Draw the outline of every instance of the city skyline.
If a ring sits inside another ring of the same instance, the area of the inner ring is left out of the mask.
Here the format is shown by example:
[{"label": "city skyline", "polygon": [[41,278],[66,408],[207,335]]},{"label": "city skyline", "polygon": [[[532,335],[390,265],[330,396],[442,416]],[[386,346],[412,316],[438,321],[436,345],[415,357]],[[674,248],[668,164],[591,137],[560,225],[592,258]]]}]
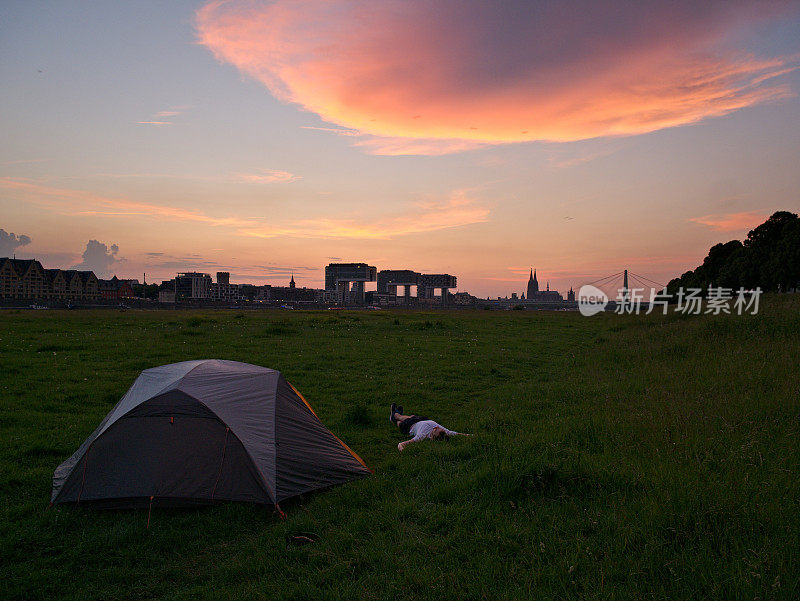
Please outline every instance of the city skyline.
[{"label": "city skyline", "polygon": [[800,4],[796,2],[721,2],[626,6],[615,3],[580,3],[558,10],[528,3],[378,3],[308,3],[200,2],[3,6],[0,22],[0,71],[6,84],[0,103],[5,143],[0,150],[0,256],[37,259],[51,267],[93,269],[103,276],[167,279],[177,271],[228,272],[236,282],[283,285],[293,273],[298,286],[319,286],[329,262],[366,262],[381,268],[457,274],[459,289],[483,298],[522,292],[531,267],[560,292],[627,267],[663,283],[698,265],[714,243],[741,238],[776,210],[800,211],[798,157],[800,153]]},{"label": "city skyline", "polygon": [[[174,290],[179,278],[200,279],[211,285],[222,285],[227,290],[246,288],[313,290],[319,292],[337,290],[339,278],[334,275],[337,268],[344,268],[348,273],[355,267],[374,271],[375,278],[362,280],[359,288],[356,280],[347,279],[346,291],[359,290],[382,295],[431,300],[451,289],[458,292],[457,276],[450,274],[423,274],[409,270],[380,270],[365,263],[332,263],[325,266],[325,277],[321,285],[297,286],[292,272],[288,281],[256,284],[232,281],[230,272],[208,272],[192,270],[174,273],[160,281],[148,281],[145,272],[141,280],[134,277],[120,277],[115,273],[98,275],[92,270],[67,269],[45,265],[35,258],[0,257],[0,266],[3,277],[0,282],[0,296],[10,299],[57,300],[70,290],[69,281],[76,279],[84,280],[75,291],[77,295],[73,301],[85,296],[85,279],[92,278],[94,287],[88,294],[106,299],[101,293],[113,290],[118,292],[123,284],[130,298],[139,297],[144,299],[145,287],[154,286],[160,289],[171,286]],[[522,292],[512,292],[511,296],[496,296],[495,300],[521,299],[545,301],[564,300],[556,289],[551,290],[549,279],[544,290],[539,291],[535,269],[531,269],[527,287],[521,283]],[[471,297],[479,299],[467,291],[458,291]],[[568,295],[574,295],[571,285]]]}]

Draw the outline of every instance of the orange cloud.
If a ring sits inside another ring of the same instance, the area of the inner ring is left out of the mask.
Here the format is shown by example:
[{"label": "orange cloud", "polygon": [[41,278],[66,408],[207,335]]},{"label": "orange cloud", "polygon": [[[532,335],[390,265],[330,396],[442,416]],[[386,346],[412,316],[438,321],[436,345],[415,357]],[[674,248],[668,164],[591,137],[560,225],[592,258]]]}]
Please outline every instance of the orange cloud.
[{"label": "orange cloud", "polygon": [[366,148],[373,154],[389,156],[410,155],[421,155],[436,156],[485,147],[488,143],[469,140],[449,139],[414,139],[398,137],[373,136],[360,133],[359,130],[323,127],[301,126],[302,129],[306,129],[332,133],[342,136],[354,137],[358,138],[354,145]]},{"label": "orange cloud", "polygon": [[356,143],[377,154],[445,154],[492,144],[541,140],[571,141],[603,136],[633,135],[696,122],[790,95],[788,87],[775,83],[775,78],[797,68],[784,58],[762,59],[724,47],[722,40],[757,20],[780,16],[791,3],[688,2],[618,4],[595,1],[543,4],[523,0],[489,3],[472,0],[429,2],[330,2],[323,0],[279,0],[269,3],[215,0],[202,7],[196,14],[197,38],[219,58],[266,85],[276,98],[297,104],[328,121],[365,137]]},{"label": "orange cloud", "polygon": [[489,143],[482,141],[455,139],[435,139],[369,136],[361,135],[355,145],[365,148],[373,154],[388,156],[415,155],[437,156],[486,147]]},{"label": "orange cloud", "polygon": [[303,220],[284,226],[269,226],[241,229],[240,233],[250,236],[268,238],[283,236],[311,238],[389,239],[401,236],[463,226],[487,221],[491,210],[466,197],[465,191],[457,191],[445,202],[419,204],[409,213],[392,217],[374,220],[336,219],[326,218]]},{"label": "orange cloud", "polygon": [[347,136],[356,136],[360,135],[358,131],[354,130],[327,127],[301,126],[301,129],[305,129],[312,130],[334,133],[338,135]]},{"label": "orange cloud", "polygon": [[241,181],[253,183],[290,183],[298,180],[300,177],[289,172],[276,170],[263,169],[256,173],[240,173],[234,174],[235,178]]},{"label": "orange cloud", "polygon": [[154,120],[146,121],[136,121],[137,124],[153,125],[157,126],[172,125],[173,121],[155,120],[155,119],[171,118],[179,115],[191,108],[191,105],[181,105],[179,106],[174,106],[167,110],[158,111],[153,118]]},{"label": "orange cloud", "polygon": [[584,164],[610,155],[614,153],[617,149],[608,147],[593,152],[583,153],[566,159],[561,153],[557,153],[548,159],[550,166],[557,169],[564,169]]},{"label": "orange cloud", "polygon": [[215,226],[242,226],[248,222],[238,218],[220,217],[212,217],[196,211],[98,195],[87,191],[50,187],[26,180],[4,177],[0,177],[0,188],[19,192],[31,203],[72,214],[122,216],[143,216],[180,221],[197,222]]},{"label": "orange cloud", "polygon": [[456,191],[444,202],[420,203],[407,213],[387,218],[368,220],[321,218],[294,221],[286,224],[265,223],[264,219],[211,216],[198,211],[103,196],[84,191],[51,187],[26,180],[4,177],[0,177],[0,188],[17,192],[29,202],[66,214],[93,215],[124,217],[138,216],[232,228],[239,235],[258,238],[291,237],[304,238],[385,239],[412,234],[463,226],[487,221],[490,210],[468,197],[465,191]]},{"label": "orange cloud", "polygon": [[751,211],[727,214],[713,214],[700,217],[690,218],[689,221],[710,227],[716,231],[728,232],[739,231],[753,228],[766,220],[768,215],[763,213]]}]

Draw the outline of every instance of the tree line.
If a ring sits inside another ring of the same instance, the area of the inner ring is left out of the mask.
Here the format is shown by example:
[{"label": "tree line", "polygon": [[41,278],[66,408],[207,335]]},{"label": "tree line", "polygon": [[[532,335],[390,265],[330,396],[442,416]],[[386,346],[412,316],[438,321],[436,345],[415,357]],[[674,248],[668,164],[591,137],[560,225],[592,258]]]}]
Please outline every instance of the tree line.
[{"label": "tree line", "polygon": [[800,219],[797,214],[786,211],[780,211],[775,213],[763,223],[750,231],[744,241],[734,240],[712,246],[702,264],[695,269],[687,272],[669,282],[668,292],[674,294],[680,287],[706,289],[710,286],[717,287],[754,289],[759,286],[763,291],[784,291],[800,288]]}]

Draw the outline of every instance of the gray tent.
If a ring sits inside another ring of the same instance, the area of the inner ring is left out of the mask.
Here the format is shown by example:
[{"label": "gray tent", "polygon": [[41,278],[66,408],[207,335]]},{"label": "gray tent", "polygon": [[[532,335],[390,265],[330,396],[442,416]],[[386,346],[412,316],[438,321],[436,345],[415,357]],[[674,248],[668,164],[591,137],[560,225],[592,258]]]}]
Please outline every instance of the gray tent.
[{"label": "gray tent", "polygon": [[89,502],[96,505],[121,506],[164,505],[192,505],[227,500],[273,504],[302,493],[359,478],[371,473],[362,460],[322,424],[306,401],[278,371],[239,362],[219,360],[202,360],[177,363],[145,370],[80,448],[54,471],[52,503]]}]

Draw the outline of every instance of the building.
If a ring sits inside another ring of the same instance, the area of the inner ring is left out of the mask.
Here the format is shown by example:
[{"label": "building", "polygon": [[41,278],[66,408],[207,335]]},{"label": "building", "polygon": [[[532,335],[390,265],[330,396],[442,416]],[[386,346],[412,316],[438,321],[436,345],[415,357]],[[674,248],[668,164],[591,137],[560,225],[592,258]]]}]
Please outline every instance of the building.
[{"label": "building", "polygon": [[244,299],[239,285],[230,283],[230,272],[216,272],[217,282],[210,284],[209,291],[209,299],[225,302],[235,302]]},{"label": "building", "polygon": [[532,300],[539,291],[539,287],[537,278],[535,273],[532,269],[527,286],[527,299]]},{"label": "building", "polygon": [[283,302],[310,304],[322,302],[324,296],[322,291],[317,289],[302,287],[298,288],[292,274],[288,287],[278,286],[267,286],[266,298],[271,302],[276,302],[285,303]]},{"label": "building", "polygon": [[64,270],[64,275],[66,283],[66,298],[77,299],[81,297],[83,291],[81,278],[77,271],[78,270]]},{"label": "building", "polygon": [[[411,270],[382,270],[377,277],[377,292],[373,297],[377,304],[391,305],[396,304],[402,304],[409,305],[413,303],[430,304],[435,298],[435,289],[441,289],[441,303],[445,305],[448,301],[449,289],[457,287],[457,277],[447,274],[424,274]],[[416,298],[412,297],[411,292],[412,287],[416,288]],[[398,296],[398,288],[402,289],[403,294]]]},{"label": "building", "polygon": [[91,271],[78,271],[82,287],[83,294],[81,298],[88,300],[96,300],[100,298],[99,285],[98,277]]},{"label": "building", "polygon": [[[377,275],[377,288],[376,293],[373,297],[373,304],[411,304],[412,300],[411,291],[412,287],[416,288],[418,296],[419,290],[418,281],[421,274],[412,270],[381,270]],[[402,289],[403,294],[398,297],[398,288]]]},{"label": "building", "polygon": [[20,299],[87,300],[96,300],[100,298],[98,281],[93,271],[86,271],[51,269],[46,269],[35,259],[23,259],[7,258],[0,258],[0,298]]},{"label": "building", "polygon": [[1,258],[0,263],[0,295],[4,298],[32,299],[39,298],[49,298],[48,278],[42,265],[34,259],[23,260],[14,258]]},{"label": "building", "polygon": [[451,295],[452,303],[453,305],[462,306],[467,306],[476,305],[480,300],[467,292],[456,292]]},{"label": "building", "polygon": [[377,280],[377,268],[363,263],[331,263],[325,267],[325,292],[336,292],[335,296],[337,304],[365,305],[365,282],[372,282]]},{"label": "building", "polygon": [[534,302],[563,302],[563,298],[561,294],[556,291],[551,291],[549,288],[549,281],[547,284],[546,290],[542,291],[539,289],[539,285],[535,269],[531,269],[530,276],[527,285],[527,294],[525,298],[529,303]]},{"label": "building", "polygon": [[115,275],[110,280],[98,279],[98,288],[100,296],[103,300],[118,300],[135,297],[131,284],[129,280],[124,280],[118,279]]},{"label": "building", "polygon": [[457,277],[449,274],[420,274],[418,281],[418,298],[431,300],[435,298],[435,293],[436,289],[440,289],[441,295],[441,305],[447,305],[449,296],[449,289],[457,287]]},{"label": "building", "polygon": [[63,300],[67,298],[67,282],[65,272],[60,269],[46,269],[45,272],[47,280],[47,285],[49,289],[49,298],[57,300]]},{"label": "building", "polygon": [[210,274],[195,272],[178,273],[175,278],[175,297],[176,301],[183,300],[205,300],[210,299],[212,279]]},{"label": "building", "polygon": [[63,270],[66,283],[66,298],[72,300],[100,300],[99,281],[92,271]]}]

